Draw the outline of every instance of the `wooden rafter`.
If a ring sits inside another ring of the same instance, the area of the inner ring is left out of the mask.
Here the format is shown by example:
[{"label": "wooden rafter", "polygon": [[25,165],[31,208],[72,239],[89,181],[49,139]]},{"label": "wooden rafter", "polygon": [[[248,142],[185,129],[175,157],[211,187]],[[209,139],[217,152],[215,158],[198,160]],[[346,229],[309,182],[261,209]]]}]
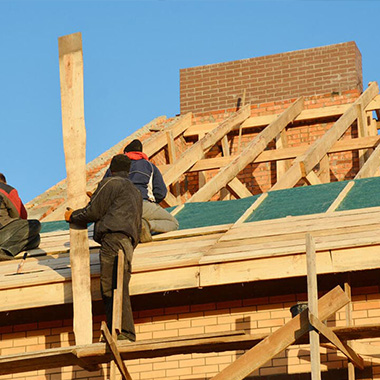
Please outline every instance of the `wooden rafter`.
[{"label": "wooden rafter", "polygon": [[255,137],[250,144],[248,144],[241,154],[240,154],[229,164],[225,167],[204,186],[195,193],[187,202],[196,202],[207,201],[223,187],[228,183],[242,170],[257,157],[276,136],[300,113],[303,107],[303,98],[299,98],[274,121]]},{"label": "wooden rafter", "polygon": [[288,188],[295,186],[299,180],[312,171],[312,170],[331,148],[334,144],[357,118],[357,110],[356,106],[360,103],[364,109],[374,97],[378,94],[379,90],[377,83],[373,82],[368,88],[345,112],[323,136],[312,144],[305,153],[300,156],[295,160],[290,168],[282,178],[273,186],[271,190],[276,190]]},{"label": "wooden rafter", "polygon": [[167,132],[171,133],[174,139],[180,135],[184,132],[191,126],[192,118],[192,113],[190,112],[180,117],[178,120],[177,120],[170,126],[161,131],[154,134],[148,139],[144,143],[144,151],[146,155],[150,158],[168,144],[167,136]]},{"label": "wooden rafter", "polygon": [[243,122],[250,114],[250,106],[245,106],[217,127],[207,134],[180,156],[175,165],[172,166],[167,170],[163,172],[163,178],[166,185],[168,186],[179,179],[183,173],[187,171],[196,162],[203,157],[204,154],[209,150],[230,131],[231,131],[233,127]]},{"label": "wooden rafter", "polygon": [[371,177],[375,175],[380,166],[379,159],[380,161],[380,145],[376,147],[376,148],[372,153],[368,159],[364,164],[355,177],[355,179],[366,178]]}]

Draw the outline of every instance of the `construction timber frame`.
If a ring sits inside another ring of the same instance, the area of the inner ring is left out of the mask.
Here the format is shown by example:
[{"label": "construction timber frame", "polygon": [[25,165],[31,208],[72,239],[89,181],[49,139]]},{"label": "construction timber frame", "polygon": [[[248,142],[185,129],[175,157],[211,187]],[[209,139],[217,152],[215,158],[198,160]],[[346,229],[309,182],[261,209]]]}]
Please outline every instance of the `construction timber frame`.
[{"label": "construction timber frame", "polygon": [[[217,195],[222,199],[252,197],[252,190],[237,177],[249,164],[268,162],[276,164],[276,182],[266,191],[259,195],[234,223],[180,230],[154,236],[153,242],[139,245],[135,251],[131,295],[143,295],[187,289],[208,288],[242,283],[303,277],[307,280],[308,308],[271,333],[248,334],[242,330],[145,340],[130,344],[115,340],[115,331],[110,332],[103,323],[101,330],[107,343],[91,343],[88,330],[80,344],[0,357],[0,376],[36,370],[76,365],[88,371],[95,371],[100,364],[112,362],[111,379],[115,376],[117,366],[124,380],[134,378],[127,370],[129,360],[186,354],[243,350],[247,351],[211,378],[217,380],[236,380],[245,378],[291,345],[310,343],[312,379],[320,379],[319,346],[334,347],[344,354],[348,361],[349,380],[355,379],[354,368],[362,369],[380,354],[380,347],[354,341],[380,337],[380,325],[376,324],[330,327],[322,322],[345,307],[348,322],[352,321],[350,314],[350,282],[334,287],[318,298],[316,275],[343,273],[380,269],[379,250],[380,207],[336,211],[355,185],[355,180],[379,175],[379,121],[374,118],[374,111],[379,118],[380,100],[378,83],[374,82],[352,103],[318,108],[306,108],[304,97],[293,100],[283,112],[262,116],[250,116],[253,105],[245,104],[220,123],[199,123],[191,113],[179,116],[163,126],[157,120],[148,124],[141,133],[129,137],[101,159],[106,163],[99,175],[87,181],[87,190],[92,190],[101,177],[113,155],[121,152],[125,144],[134,138],[150,134],[143,141],[144,151],[152,160],[164,151],[168,162],[158,164],[169,190],[165,203],[173,208],[172,213],[177,216],[187,204],[210,201]],[[67,231],[44,233],[39,249],[31,251],[22,276],[14,276],[14,262],[0,262],[0,293],[4,301],[0,306],[0,312],[5,313],[37,307],[52,307],[74,303],[74,294],[90,293],[93,301],[100,301],[98,245],[92,238],[92,229],[80,235],[88,236],[90,273],[84,284],[74,283],[68,250],[74,246]],[[323,213],[251,222],[247,221],[273,191],[293,188],[300,184],[315,185],[329,182],[329,154],[358,151],[359,166],[357,172]],[[286,132],[294,125],[311,120],[328,120],[333,124],[321,137],[303,146],[289,147]],[[181,184],[184,175],[199,173],[199,188],[189,197],[182,197]],[[42,221],[60,220],[67,203],[63,201],[41,216]],[[239,150],[231,151],[228,136],[239,131]],[[341,139],[353,124],[357,125],[358,137]],[[217,143],[222,147],[222,156],[206,158]],[[248,144],[240,144],[246,131],[258,131]],[[74,329],[77,337],[85,333],[78,324]],[[177,145],[179,141],[186,147],[180,155]],[[204,174],[209,171],[215,171],[208,181]]]}]

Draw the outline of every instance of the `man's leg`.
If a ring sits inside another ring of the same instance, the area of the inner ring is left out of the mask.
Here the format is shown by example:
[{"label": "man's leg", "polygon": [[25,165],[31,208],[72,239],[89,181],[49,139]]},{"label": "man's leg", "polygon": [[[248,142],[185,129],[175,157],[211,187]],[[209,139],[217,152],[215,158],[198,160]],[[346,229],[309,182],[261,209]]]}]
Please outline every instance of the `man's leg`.
[{"label": "man's leg", "polygon": [[31,220],[17,219],[0,229],[0,249],[1,249],[10,255],[14,257],[19,253],[23,251],[33,249],[39,246],[40,241],[40,237],[39,233],[41,228],[41,223],[37,220]]},{"label": "man's leg", "polygon": [[143,200],[143,211],[142,218],[147,220],[149,222],[150,226],[152,232],[157,232],[161,233],[166,232],[177,230],[179,226],[177,219],[168,212],[158,204]]},{"label": "man's leg", "polygon": [[100,253],[101,275],[100,279],[101,285],[101,292],[105,308],[107,324],[110,331],[112,331],[113,292],[117,284],[117,262],[118,250],[122,249],[125,255],[124,279],[123,286],[123,300],[122,323],[122,331],[126,338],[132,341],[136,340],[132,311],[129,294],[129,284],[131,273],[131,263],[133,251],[133,248],[129,239],[124,234],[116,233],[105,234],[102,240]]}]

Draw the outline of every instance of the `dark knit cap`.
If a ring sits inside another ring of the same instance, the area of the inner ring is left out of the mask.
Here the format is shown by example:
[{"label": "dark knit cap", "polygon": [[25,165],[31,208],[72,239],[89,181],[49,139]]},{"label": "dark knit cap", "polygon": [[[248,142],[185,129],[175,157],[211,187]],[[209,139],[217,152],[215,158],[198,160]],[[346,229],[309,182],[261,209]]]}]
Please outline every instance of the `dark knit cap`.
[{"label": "dark knit cap", "polygon": [[134,152],[137,151],[142,152],[142,143],[137,139],[134,140],[124,148],[124,153],[130,152]]},{"label": "dark knit cap", "polygon": [[110,167],[110,171],[113,173],[124,171],[129,172],[131,163],[131,160],[126,155],[122,154],[118,154],[113,157],[111,161]]}]

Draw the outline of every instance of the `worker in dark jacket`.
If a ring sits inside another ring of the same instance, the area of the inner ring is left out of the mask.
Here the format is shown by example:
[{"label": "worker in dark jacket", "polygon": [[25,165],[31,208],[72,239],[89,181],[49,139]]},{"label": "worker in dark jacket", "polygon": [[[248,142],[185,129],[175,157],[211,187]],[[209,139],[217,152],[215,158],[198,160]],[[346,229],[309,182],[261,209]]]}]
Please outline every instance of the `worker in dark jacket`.
[{"label": "worker in dark jacket", "polygon": [[102,297],[105,305],[107,324],[111,332],[112,326],[113,292],[116,284],[117,262],[118,250],[124,251],[125,261],[123,291],[122,332],[117,339],[136,340],[131,304],[129,294],[129,283],[131,275],[133,250],[138,244],[141,227],[142,209],[142,198],[140,193],[128,178],[131,160],[126,156],[121,154],[113,157],[110,167],[111,176],[103,179],[99,184],[86,207],[76,210],[68,209],[65,214],[65,220],[80,225],[95,222],[94,235],[94,240],[101,244],[100,253],[101,277],[100,277]]},{"label": "worker in dark jacket", "polygon": [[[124,148],[124,152],[131,160],[131,167],[129,177],[132,182],[141,192],[143,199],[142,229],[141,242],[152,241],[151,233],[162,233],[177,230],[179,226],[177,219],[158,204],[166,197],[167,189],[162,176],[159,170],[148,158],[146,154],[142,152],[142,143],[137,138]],[[106,176],[109,175],[109,171],[107,171]]]},{"label": "worker in dark jacket", "polygon": [[32,249],[37,248],[40,242],[40,233],[41,225],[39,221],[34,219],[28,220],[27,217],[27,212],[20,198],[16,189],[7,184],[5,176],[0,172],[0,261],[8,260],[12,259],[21,252]]}]

